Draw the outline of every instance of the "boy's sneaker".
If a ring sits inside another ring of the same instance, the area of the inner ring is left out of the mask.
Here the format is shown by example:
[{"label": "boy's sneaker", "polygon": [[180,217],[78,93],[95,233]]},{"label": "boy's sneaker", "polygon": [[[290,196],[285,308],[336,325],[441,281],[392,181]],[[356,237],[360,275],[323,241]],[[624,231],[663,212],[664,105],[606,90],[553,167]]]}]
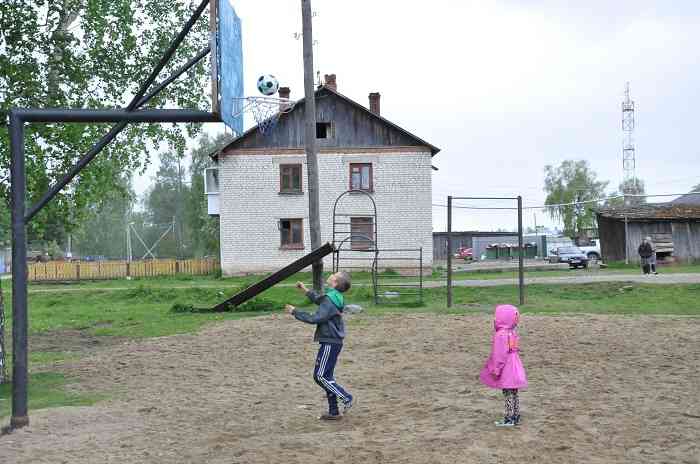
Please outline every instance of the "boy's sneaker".
[{"label": "boy's sneaker", "polygon": [[355,404],[355,398],[352,396],[350,396],[349,400],[343,403],[343,414],[347,414],[350,410]]},{"label": "boy's sneaker", "polygon": [[512,420],[514,425],[517,426],[519,426],[521,421],[521,417],[518,413],[518,415],[513,416]]},{"label": "boy's sneaker", "polygon": [[342,415],[335,413],[337,414],[324,413],[326,414],[322,414],[319,418],[320,420],[329,421],[335,421],[340,420],[342,419]]},{"label": "boy's sneaker", "polygon": [[503,417],[505,418],[501,421],[496,421],[495,424],[498,427],[511,427],[515,426],[515,423],[513,418],[509,417]]}]

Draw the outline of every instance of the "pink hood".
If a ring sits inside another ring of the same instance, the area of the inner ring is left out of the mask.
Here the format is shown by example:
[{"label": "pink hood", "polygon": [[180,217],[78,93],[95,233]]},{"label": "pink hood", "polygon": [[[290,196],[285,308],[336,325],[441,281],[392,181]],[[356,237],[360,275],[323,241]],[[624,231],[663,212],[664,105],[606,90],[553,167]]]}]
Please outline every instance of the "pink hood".
[{"label": "pink hood", "polygon": [[495,310],[495,314],[494,327],[496,331],[504,329],[515,329],[519,320],[519,311],[514,305],[498,305]]},{"label": "pink hood", "polygon": [[515,330],[519,320],[519,310],[513,305],[500,305],[496,307],[494,321],[494,333],[492,339],[492,347],[491,352],[480,374],[480,380],[489,387],[501,389],[505,388],[512,389],[527,388],[527,379],[525,371],[519,356],[520,337]]}]

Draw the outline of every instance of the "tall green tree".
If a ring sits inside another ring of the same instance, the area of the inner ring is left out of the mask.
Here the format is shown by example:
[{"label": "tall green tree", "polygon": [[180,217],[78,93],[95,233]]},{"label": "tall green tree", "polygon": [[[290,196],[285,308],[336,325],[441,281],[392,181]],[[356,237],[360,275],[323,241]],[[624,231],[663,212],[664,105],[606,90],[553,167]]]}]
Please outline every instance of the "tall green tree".
[{"label": "tall green tree", "polygon": [[165,229],[165,225],[175,222],[175,230],[161,241],[158,247],[158,255],[165,257],[188,257],[217,256],[219,252],[219,225],[218,218],[209,216],[207,210],[207,201],[204,191],[204,170],[213,164],[209,155],[226,142],[228,136],[222,135],[213,137],[205,133],[197,139],[197,144],[184,159],[172,153],[161,153],[159,170],[153,180],[153,184],[146,194],[143,202],[145,223],[153,226],[144,226],[142,235],[148,244],[153,243]]},{"label": "tall green tree", "polygon": [[[12,108],[51,107],[78,108],[112,108],[125,106],[137,91],[144,77],[155,64],[168,44],[190,15],[194,4],[189,0],[2,0],[0,7],[0,113]],[[183,153],[186,136],[194,136],[200,125],[141,125],[130,126],[29,224],[28,240],[58,241],[77,226],[93,206],[104,201],[109,191],[117,189],[122,172],[137,172],[148,158],[148,147],[164,145]],[[30,124],[25,127],[25,148],[28,201],[33,204],[109,129],[103,124]],[[150,104],[154,107],[203,108],[207,101],[205,64],[201,63],[184,79],[174,83]],[[207,22],[203,17],[163,71],[163,78],[183,64],[207,44]],[[0,124],[0,196],[9,210],[9,139],[7,126]]]},{"label": "tall green tree", "polygon": [[578,237],[584,229],[595,227],[595,217],[591,203],[577,204],[570,203],[585,202],[602,198],[609,182],[598,181],[596,173],[590,168],[586,160],[566,160],[557,167],[549,165],[545,166],[545,184],[544,189],[547,194],[545,204],[548,205],[547,210],[552,219],[562,221],[564,228],[564,233],[568,236],[574,238]]},{"label": "tall green tree", "polygon": [[191,184],[189,197],[186,206],[186,222],[192,231],[192,249],[195,257],[210,256],[219,256],[220,244],[219,217],[209,217],[205,192],[204,170],[208,167],[214,166],[210,156],[215,150],[222,147],[231,138],[223,133],[212,138],[204,132],[198,140],[198,144],[190,153],[191,158],[190,171]]},{"label": "tall green tree", "polygon": [[[191,13],[193,2],[188,0],[3,0],[0,16],[0,111],[16,107],[116,108],[125,106]],[[149,147],[167,145],[171,150],[183,152],[186,138],[198,131],[199,125],[131,125],[75,179],[76,180],[31,222],[29,240],[58,240],[77,225],[94,204],[102,201],[107,191],[118,188],[119,173],[139,171],[148,157]],[[31,124],[26,126],[26,149],[29,201],[34,202],[74,164],[109,128],[103,124]],[[174,83],[149,105],[155,107],[204,108],[207,102],[205,65],[200,63],[187,77]],[[161,80],[207,44],[207,21],[202,17],[161,75]],[[9,144],[7,127],[1,127],[0,133],[0,194],[7,202],[9,190]],[[51,227],[51,217],[63,223],[61,227]]]},{"label": "tall green tree", "polygon": [[[646,203],[646,197],[640,197],[635,195],[645,195],[646,193],[644,181],[635,177],[633,178],[627,179],[620,183],[618,191],[612,193],[611,196],[616,197],[620,196],[620,198],[611,198],[610,200],[606,200],[605,205],[607,207],[616,207],[641,205]],[[630,195],[623,198],[621,196],[623,195]]]},{"label": "tall green tree", "polygon": [[628,205],[640,205],[646,203],[646,198],[633,195],[644,195],[646,194],[645,184],[644,181],[636,177],[624,180],[619,186],[619,191],[625,195],[631,195],[633,196],[625,198],[625,203]]},{"label": "tall green tree", "polygon": [[184,224],[184,215],[185,203],[190,190],[183,165],[184,161],[178,154],[170,152],[165,152],[160,155],[160,166],[153,180],[153,184],[146,194],[144,201],[146,223],[150,226],[144,226],[143,236],[149,246],[156,241],[173,223],[175,228],[158,244],[158,257],[184,257],[190,254],[188,247],[192,230]]},{"label": "tall green tree", "polygon": [[126,256],[126,233],[127,223],[130,221],[135,200],[135,195],[131,188],[129,178],[124,177],[120,178],[120,188],[109,192],[101,204],[91,205],[89,214],[72,236],[72,244],[74,256],[104,256],[114,259],[121,259]]}]

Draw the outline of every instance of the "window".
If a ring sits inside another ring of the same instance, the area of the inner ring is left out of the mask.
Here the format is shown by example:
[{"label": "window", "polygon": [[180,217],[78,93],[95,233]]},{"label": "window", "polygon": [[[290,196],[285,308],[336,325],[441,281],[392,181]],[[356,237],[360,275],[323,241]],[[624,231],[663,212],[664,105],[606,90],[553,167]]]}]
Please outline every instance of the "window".
[{"label": "window", "polygon": [[362,190],[370,192],[373,191],[372,172],[372,163],[350,163],[350,190]]},{"label": "window", "polygon": [[302,164],[280,164],[280,193],[302,193]]},{"label": "window", "polygon": [[218,168],[205,168],[205,194],[219,194],[219,189]]},{"label": "window", "polygon": [[304,249],[303,240],[303,226],[302,219],[282,219],[279,221],[279,225],[281,240],[281,248],[290,249]]},{"label": "window", "polygon": [[373,241],[375,240],[374,231],[374,223],[372,217],[351,217],[351,250],[365,250],[374,249],[374,245]]},{"label": "window", "polygon": [[332,126],[330,122],[316,122],[316,139],[323,139],[332,138]]}]

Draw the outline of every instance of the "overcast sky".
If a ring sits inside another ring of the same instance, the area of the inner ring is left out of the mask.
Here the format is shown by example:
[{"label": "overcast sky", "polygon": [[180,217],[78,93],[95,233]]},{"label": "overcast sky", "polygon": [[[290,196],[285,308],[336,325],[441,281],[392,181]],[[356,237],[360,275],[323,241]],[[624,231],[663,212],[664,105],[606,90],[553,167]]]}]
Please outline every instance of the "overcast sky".
[{"label": "overcast sky", "polygon": [[[313,0],[317,68],[324,74],[337,73],[338,91],[365,105],[370,91],[382,93],[381,115],[442,149],[433,162],[440,170],[433,174],[433,203],[444,204],[447,196],[523,196],[526,206],[543,204],[543,166],[571,159],[585,159],[613,191],[622,179],[622,138],[620,105],[627,80],[638,109],[635,136],[638,174],[652,194],[685,192],[700,181],[700,151],[695,143],[697,128],[694,107],[700,105],[698,86],[700,75],[700,2],[693,1],[595,0],[580,2],[537,0],[464,1],[372,0]],[[301,30],[300,1],[233,0],[243,24],[244,72],[246,94],[255,94],[255,78],[269,72],[292,89],[292,99],[303,96],[302,42],[292,36]],[[455,214],[455,229],[513,228],[516,218],[502,211],[483,213],[463,210]],[[445,230],[445,209],[434,207],[434,230]],[[534,224],[533,210],[525,214],[525,226]],[[136,189],[142,191],[145,179],[138,180]],[[537,210],[538,222],[545,222],[544,214]]]}]

